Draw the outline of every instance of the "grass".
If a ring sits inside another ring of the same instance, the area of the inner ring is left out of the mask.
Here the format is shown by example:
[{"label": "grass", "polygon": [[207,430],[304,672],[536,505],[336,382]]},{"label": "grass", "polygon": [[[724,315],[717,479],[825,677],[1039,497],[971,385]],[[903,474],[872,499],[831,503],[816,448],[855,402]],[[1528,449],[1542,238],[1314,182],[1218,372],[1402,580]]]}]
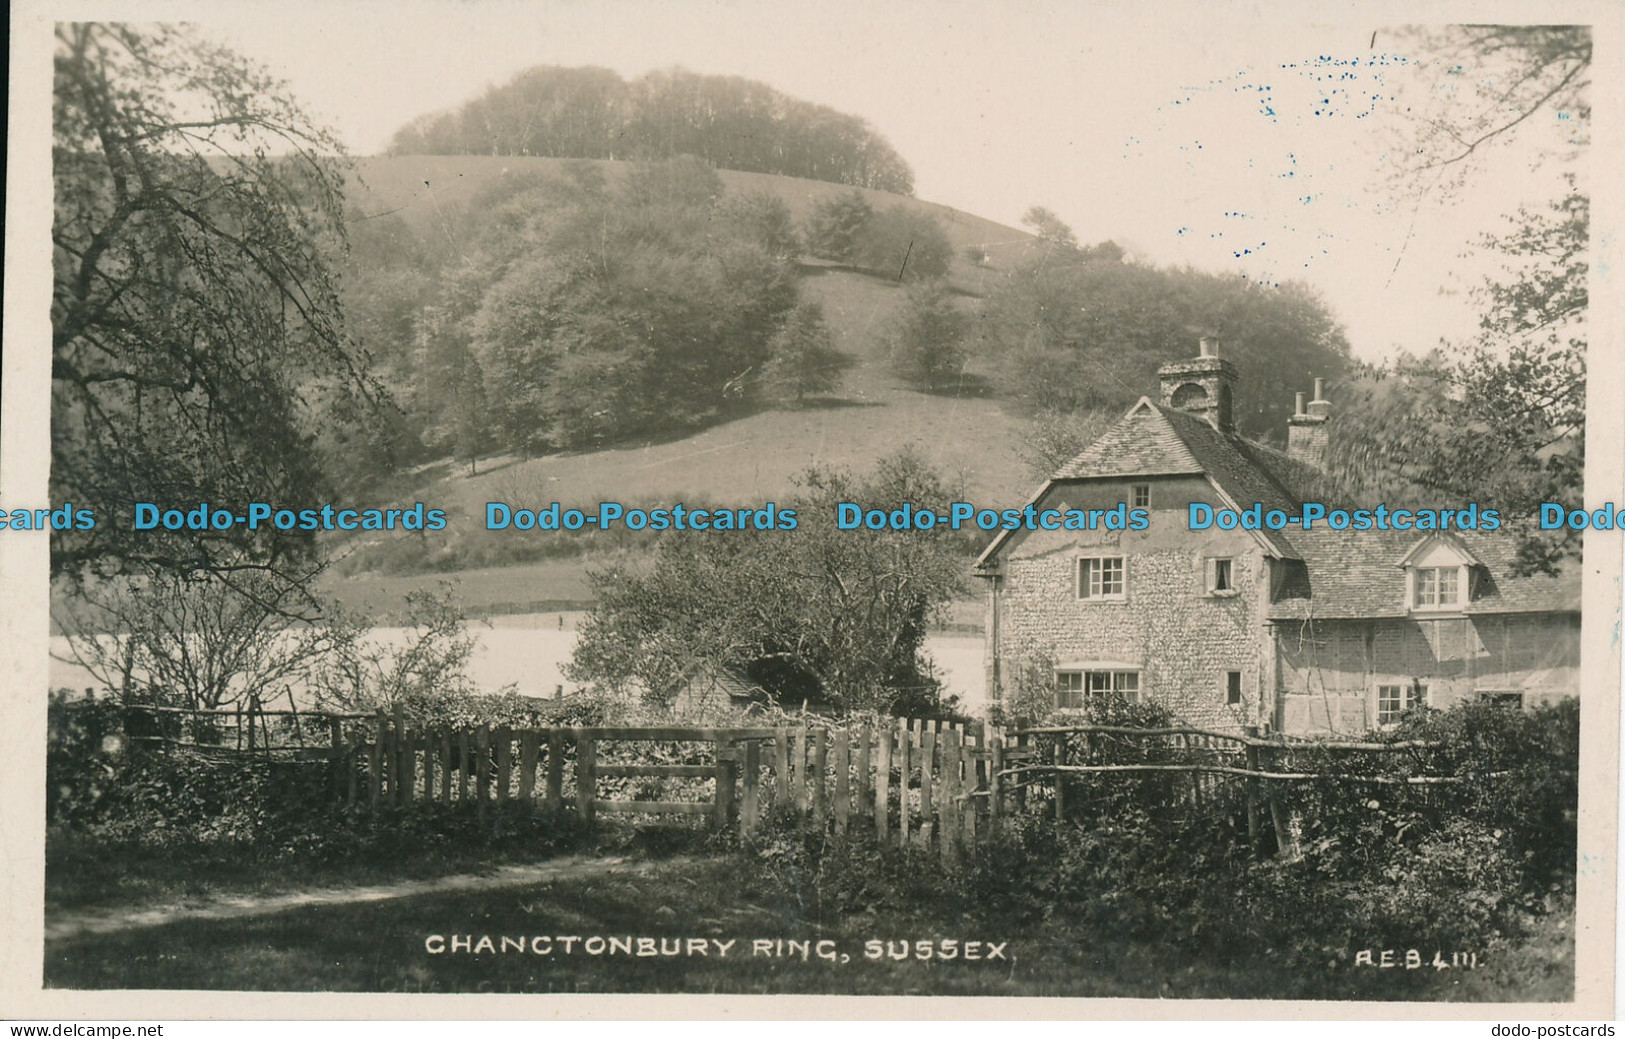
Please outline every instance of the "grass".
[{"label": "grass", "polygon": [[[340,552],[355,551],[344,573],[392,575],[481,571],[506,566],[533,568],[539,587],[490,598],[496,603],[564,605],[584,599],[583,574],[606,550],[647,552],[646,538],[613,538],[598,534],[482,530],[485,502],[502,501],[532,508],[554,502],[586,507],[603,500],[635,504],[761,504],[792,492],[795,478],[813,464],[863,471],[908,444],[985,508],[1019,505],[1034,487],[1018,457],[1023,422],[984,392],[986,359],[975,358],[959,391],[926,395],[900,383],[886,363],[884,338],[902,298],[902,287],[892,279],[805,263],[799,280],[804,297],[822,303],[835,347],[853,359],[839,390],[828,397],[733,418],[692,435],[530,459],[484,458],[476,475],[448,464],[426,467],[407,494],[448,512],[452,528],[444,533],[388,539],[339,538],[333,543]],[[528,171],[557,169],[564,160],[512,157],[408,156],[359,160],[353,200],[366,212],[397,212],[421,235],[451,234],[462,218],[459,210],[493,180]],[[1023,232],[920,200],[868,191],[875,206],[902,205],[937,216],[955,249],[950,279],[963,307],[974,310],[1000,271],[1036,257],[1036,240]],[[798,221],[815,202],[852,190],[844,186],[770,175],[718,171],[729,191],[765,191],[783,198]],[[985,244],[991,260],[977,267],[963,257],[965,245]],[[630,163],[601,162],[610,178],[624,175]]]},{"label": "grass", "polygon": [[[1351,954],[1316,973],[1286,973],[1266,950],[1238,948],[1225,957],[1187,952],[1175,936],[1155,942],[1127,938],[1097,906],[1071,907],[1035,924],[1004,917],[945,885],[933,892],[838,911],[820,888],[824,879],[771,869],[749,851],[731,850],[657,865],[638,874],[609,872],[499,889],[419,895],[382,902],[308,906],[266,916],[229,920],[195,920],[47,942],[45,976],[50,987],[395,992],[666,993],[820,993],[1107,997],[1467,1000],[1564,1000],[1572,990],[1572,915],[1550,917],[1526,943],[1489,959],[1478,972],[1384,972],[1354,967]],[[425,943],[431,935],[492,939],[552,936],[685,939],[705,939],[709,956],[590,955],[578,944],[570,955],[507,951],[429,953]],[[870,958],[871,941],[892,952],[946,939],[1006,943],[1002,959]],[[642,850],[656,855],[704,846],[692,831],[647,838]],[[935,861],[923,856],[904,865],[918,876],[932,875]],[[715,942],[735,942],[720,959]]]}]

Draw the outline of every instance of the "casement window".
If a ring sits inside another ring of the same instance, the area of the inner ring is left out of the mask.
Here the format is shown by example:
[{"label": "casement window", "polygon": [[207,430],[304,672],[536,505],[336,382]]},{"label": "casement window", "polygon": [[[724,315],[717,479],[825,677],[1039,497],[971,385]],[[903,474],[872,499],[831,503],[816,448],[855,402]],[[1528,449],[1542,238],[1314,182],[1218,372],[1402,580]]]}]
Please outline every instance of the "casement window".
[{"label": "casement window", "polygon": [[1120,556],[1108,557],[1087,557],[1078,560],[1077,581],[1077,597],[1081,600],[1100,600],[1104,601],[1123,600],[1126,594],[1126,575],[1124,558]]},{"label": "casement window", "polygon": [[1151,488],[1149,484],[1136,484],[1131,487],[1132,507],[1137,508],[1150,508]]},{"label": "casement window", "polygon": [[1377,725],[1386,726],[1396,724],[1405,712],[1415,707],[1428,705],[1428,686],[1424,683],[1415,682],[1402,684],[1382,684],[1377,687]]},{"label": "casement window", "polygon": [[1206,558],[1205,563],[1205,585],[1207,595],[1228,596],[1236,594],[1234,558]]},{"label": "casement window", "polygon": [[1232,670],[1225,673],[1225,693],[1227,705],[1238,705],[1242,703],[1242,671]]},{"label": "casement window", "polygon": [[1137,700],[1140,692],[1140,673],[1136,670],[1061,670],[1056,672],[1057,680],[1057,706],[1061,708],[1082,708],[1089,701],[1114,696],[1120,696],[1131,701]]},{"label": "casement window", "polygon": [[1413,608],[1421,610],[1430,609],[1448,609],[1459,608],[1462,604],[1462,589],[1461,572],[1463,568],[1455,566],[1438,567],[1418,567],[1413,570]]}]

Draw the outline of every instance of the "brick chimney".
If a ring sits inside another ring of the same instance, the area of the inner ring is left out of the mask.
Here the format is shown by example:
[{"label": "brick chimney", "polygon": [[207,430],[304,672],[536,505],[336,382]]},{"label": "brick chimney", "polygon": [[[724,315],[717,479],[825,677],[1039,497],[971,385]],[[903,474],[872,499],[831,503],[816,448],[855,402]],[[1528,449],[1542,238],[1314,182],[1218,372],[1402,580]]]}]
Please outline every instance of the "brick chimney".
[{"label": "brick chimney", "polygon": [[1163,406],[1202,416],[1217,430],[1227,433],[1234,432],[1232,396],[1238,372],[1233,364],[1217,356],[1218,341],[1205,335],[1199,342],[1199,356],[1191,360],[1163,365],[1158,371],[1161,384],[1161,398]]},{"label": "brick chimney", "polygon": [[1306,406],[1303,392],[1296,393],[1294,413],[1289,420],[1288,441],[1288,456],[1318,468],[1325,468],[1328,443],[1326,424],[1331,403],[1324,398],[1324,378],[1315,378],[1313,398]]}]

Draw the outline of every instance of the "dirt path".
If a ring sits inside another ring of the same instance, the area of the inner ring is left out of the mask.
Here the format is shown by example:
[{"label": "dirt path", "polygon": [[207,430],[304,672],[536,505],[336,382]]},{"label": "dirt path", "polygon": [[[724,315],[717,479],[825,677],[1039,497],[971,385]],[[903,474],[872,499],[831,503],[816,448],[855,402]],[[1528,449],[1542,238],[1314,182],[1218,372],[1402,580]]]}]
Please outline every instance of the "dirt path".
[{"label": "dirt path", "polygon": [[431,894],[488,890],[561,880],[646,873],[663,866],[682,866],[695,860],[687,856],[635,861],[625,857],[597,857],[569,856],[534,865],[507,865],[482,874],[463,874],[432,879],[401,881],[377,885],[330,887],[277,895],[218,898],[201,905],[156,907],[136,910],[113,909],[48,913],[45,928],[46,940],[60,940],[158,926],[182,920],[220,920],[267,915],[315,905],[348,905]]}]

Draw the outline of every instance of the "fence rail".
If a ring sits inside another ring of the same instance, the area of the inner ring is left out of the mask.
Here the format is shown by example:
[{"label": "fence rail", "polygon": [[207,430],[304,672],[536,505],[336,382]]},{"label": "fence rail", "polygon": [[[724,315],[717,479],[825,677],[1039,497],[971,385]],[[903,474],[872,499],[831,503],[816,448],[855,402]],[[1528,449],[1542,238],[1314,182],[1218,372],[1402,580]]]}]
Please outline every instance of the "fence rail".
[{"label": "fence rail", "polygon": [[[415,727],[399,707],[370,714],[256,710],[241,711],[202,711],[155,707],[127,707],[125,729],[135,743],[297,760],[324,759],[330,767],[332,797],[383,820],[392,812],[430,805],[471,807],[483,821],[490,812],[570,812],[589,825],[601,815],[694,817],[750,835],[773,817],[840,835],[869,831],[882,841],[940,851],[946,859],[998,834],[1010,813],[1027,811],[1033,790],[1050,800],[1057,820],[1075,815],[1078,782],[1089,775],[1165,776],[1160,795],[1199,806],[1228,793],[1245,803],[1248,833],[1257,840],[1267,819],[1284,851],[1294,784],[1317,780],[1421,788],[1464,781],[1462,776],[1426,774],[1427,743],[1297,742],[1184,726],[1153,728],[1084,723],[1005,729],[990,724],[891,719],[844,724],[809,716],[791,725],[743,727],[691,726]],[[1403,755],[1403,768],[1350,771],[1348,755]]]}]

